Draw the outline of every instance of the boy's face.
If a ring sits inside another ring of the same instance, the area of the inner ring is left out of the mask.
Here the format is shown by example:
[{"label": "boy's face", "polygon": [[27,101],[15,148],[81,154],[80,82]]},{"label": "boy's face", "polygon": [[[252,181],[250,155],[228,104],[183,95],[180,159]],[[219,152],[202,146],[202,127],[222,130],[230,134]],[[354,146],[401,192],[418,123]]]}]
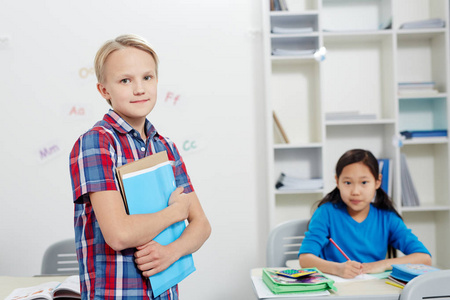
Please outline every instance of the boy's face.
[{"label": "boy's face", "polygon": [[96,84],[98,89],[104,99],[110,100],[112,108],[132,126],[140,124],[152,110],[156,103],[157,91],[156,65],[152,56],[148,53],[142,50],[132,47],[126,48],[112,52],[105,61],[104,70],[104,82]]}]

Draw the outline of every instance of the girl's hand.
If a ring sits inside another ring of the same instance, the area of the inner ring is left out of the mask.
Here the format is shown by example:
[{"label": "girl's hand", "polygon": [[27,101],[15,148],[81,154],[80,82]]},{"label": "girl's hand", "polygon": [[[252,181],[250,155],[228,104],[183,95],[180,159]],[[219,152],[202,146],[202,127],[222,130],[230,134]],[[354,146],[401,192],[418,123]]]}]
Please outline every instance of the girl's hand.
[{"label": "girl's hand", "polygon": [[379,261],[370,263],[363,263],[362,266],[362,271],[364,274],[369,273],[367,274],[374,273],[380,273],[390,269],[390,264],[387,264],[385,260],[383,260]]},{"label": "girl's hand", "polygon": [[354,261],[346,261],[348,262],[341,263],[338,268],[338,273],[337,275],[343,278],[353,278],[361,274],[362,272],[363,265],[361,263]]}]

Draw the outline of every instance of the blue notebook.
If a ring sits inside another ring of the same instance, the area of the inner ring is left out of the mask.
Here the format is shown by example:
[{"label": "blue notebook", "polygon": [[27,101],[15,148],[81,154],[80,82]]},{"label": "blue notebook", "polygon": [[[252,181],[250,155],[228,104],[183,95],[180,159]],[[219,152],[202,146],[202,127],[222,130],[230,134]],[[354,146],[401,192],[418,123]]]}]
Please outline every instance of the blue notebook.
[{"label": "blue notebook", "polygon": [[393,264],[392,267],[392,271],[391,276],[402,281],[408,282],[417,276],[430,272],[436,271],[440,270],[437,268],[422,264],[412,264],[408,263],[406,264]]},{"label": "blue notebook", "polygon": [[[176,189],[175,180],[172,166],[168,160],[167,153],[163,151],[117,168],[117,175],[128,214],[137,214],[154,213],[167,207],[171,193]],[[177,284],[193,272],[196,271],[191,253],[181,258],[164,271],[154,275],[149,278],[152,288],[155,298],[168,289]],[[178,239],[186,227],[184,221],[173,224],[167,228],[153,239],[161,245],[166,245]]]}]

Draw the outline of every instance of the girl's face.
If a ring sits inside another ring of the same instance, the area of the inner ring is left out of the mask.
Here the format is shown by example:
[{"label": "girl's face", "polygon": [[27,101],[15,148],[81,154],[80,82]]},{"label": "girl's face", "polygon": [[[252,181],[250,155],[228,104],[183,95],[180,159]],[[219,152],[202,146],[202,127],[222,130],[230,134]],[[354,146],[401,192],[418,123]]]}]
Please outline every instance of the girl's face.
[{"label": "girl's face", "polygon": [[349,213],[356,221],[361,222],[366,218],[369,212],[371,203],[375,195],[376,191],[381,186],[381,174],[378,179],[374,177],[367,166],[360,162],[347,165],[342,171],[338,179],[336,176],[336,183],[343,201],[346,205]]}]

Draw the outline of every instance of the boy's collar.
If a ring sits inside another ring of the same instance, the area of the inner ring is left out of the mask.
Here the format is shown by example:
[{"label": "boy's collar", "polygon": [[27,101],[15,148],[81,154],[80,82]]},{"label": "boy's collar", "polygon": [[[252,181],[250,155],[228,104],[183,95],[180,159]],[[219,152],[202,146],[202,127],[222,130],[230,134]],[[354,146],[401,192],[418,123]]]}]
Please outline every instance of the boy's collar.
[{"label": "boy's collar", "polygon": [[[107,114],[108,116],[114,120],[114,121],[115,122],[110,124],[119,132],[123,134],[125,134],[129,133],[135,129],[130,125],[121,117],[114,110],[110,109]],[[145,127],[147,135],[147,136],[152,138],[156,135],[158,135],[158,134],[155,128],[147,118],[145,121]]]}]

